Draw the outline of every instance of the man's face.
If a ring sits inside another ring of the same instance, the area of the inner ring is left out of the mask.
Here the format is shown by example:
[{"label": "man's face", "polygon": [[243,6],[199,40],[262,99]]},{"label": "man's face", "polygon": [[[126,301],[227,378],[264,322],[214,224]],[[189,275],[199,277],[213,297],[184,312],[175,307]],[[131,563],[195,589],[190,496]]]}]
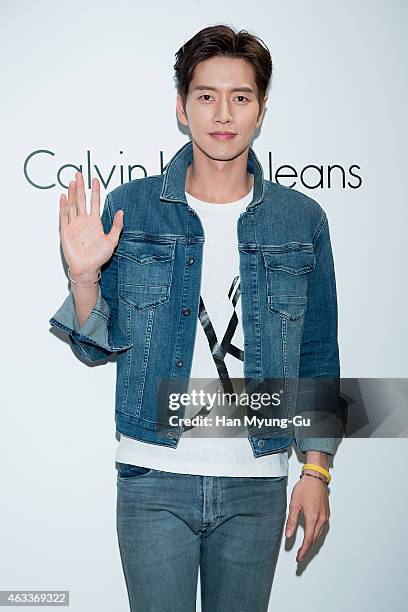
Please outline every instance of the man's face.
[{"label": "man's face", "polygon": [[[265,96],[261,113],[258,101],[258,92],[252,67],[249,63],[242,59],[235,58],[215,57],[201,62],[196,66],[190,86],[186,102],[186,112],[184,112],[179,94],[177,98],[177,114],[181,123],[189,127],[193,140],[200,150],[213,159],[223,161],[231,160],[247,149],[251,142],[256,128],[260,125],[265,108],[266,97]],[[231,135],[221,134],[229,131]]]}]

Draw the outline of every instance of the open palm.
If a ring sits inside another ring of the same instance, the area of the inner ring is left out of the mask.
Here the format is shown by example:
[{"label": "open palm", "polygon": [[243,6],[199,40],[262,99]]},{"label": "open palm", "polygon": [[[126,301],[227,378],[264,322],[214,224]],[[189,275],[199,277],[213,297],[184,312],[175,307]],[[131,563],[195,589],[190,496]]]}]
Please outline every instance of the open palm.
[{"label": "open palm", "polygon": [[118,242],[123,225],[123,211],[116,211],[110,232],[105,234],[100,217],[100,187],[98,179],[92,179],[92,187],[89,213],[87,213],[83,174],[78,171],[75,175],[75,180],[70,182],[68,190],[68,199],[63,193],[60,198],[60,235],[64,256],[71,273],[78,275],[97,272],[105,262],[109,260]]}]

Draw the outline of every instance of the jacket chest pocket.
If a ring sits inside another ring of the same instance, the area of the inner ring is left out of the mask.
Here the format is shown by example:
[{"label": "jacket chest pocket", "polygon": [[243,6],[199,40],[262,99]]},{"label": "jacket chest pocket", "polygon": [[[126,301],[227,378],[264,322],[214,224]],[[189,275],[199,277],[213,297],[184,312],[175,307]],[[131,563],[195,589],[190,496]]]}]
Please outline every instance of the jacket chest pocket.
[{"label": "jacket chest pocket", "polygon": [[268,309],[275,314],[292,321],[299,321],[304,317],[307,306],[307,296],[309,275],[315,269],[316,263],[313,244],[291,243],[262,249],[262,253],[266,277],[266,288]]},{"label": "jacket chest pocket", "polygon": [[175,241],[169,242],[156,242],[140,239],[126,239],[122,237],[115,253],[118,258],[118,287],[119,297],[128,304],[138,309],[144,309],[164,303],[169,300],[173,269],[175,245]]}]

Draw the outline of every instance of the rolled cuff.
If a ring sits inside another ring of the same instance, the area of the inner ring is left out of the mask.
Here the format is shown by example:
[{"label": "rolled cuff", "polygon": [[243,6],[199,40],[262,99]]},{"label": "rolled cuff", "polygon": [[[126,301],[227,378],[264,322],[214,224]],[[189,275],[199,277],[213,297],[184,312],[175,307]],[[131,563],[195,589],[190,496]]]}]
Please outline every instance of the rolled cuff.
[{"label": "rolled cuff", "polygon": [[72,346],[78,349],[77,354],[91,361],[102,359],[107,357],[113,352],[130,348],[134,345],[129,342],[116,323],[112,321],[112,314],[109,305],[103,297],[99,285],[98,297],[95,305],[85,323],[80,327],[77,315],[72,290],[61,306],[51,318],[49,322],[51,325],[60,329],[69,335],[72,342]]},{"label": "rolled cuff", "polygon": [[305,453],[308,451],[313,451],[324,452],[334,456],[336,445],[337,438],[314,438],[310,437],[308,438],[296,439],[296,444],[300,452]]}]

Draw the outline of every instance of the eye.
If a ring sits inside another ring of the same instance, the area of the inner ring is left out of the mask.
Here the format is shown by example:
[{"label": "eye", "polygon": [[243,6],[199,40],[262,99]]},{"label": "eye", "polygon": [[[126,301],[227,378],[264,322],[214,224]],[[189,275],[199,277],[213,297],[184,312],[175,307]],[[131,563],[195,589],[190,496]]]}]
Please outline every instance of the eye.
[{"label": "eye", "polygon": [[[199,97],[198,99],[204,98],[207,97],[205,98],[213,97],[209,94],[204,94],[200,96]],[[208,101],[210,100],[206,100],[204,101]]]},{"label": "eye", "polygon": [[246,101],[250,101],[249,100],[246,96],[241,95],[237,95],[239,96],[236,96],[236,98],[243,98],[245,102]]}]

